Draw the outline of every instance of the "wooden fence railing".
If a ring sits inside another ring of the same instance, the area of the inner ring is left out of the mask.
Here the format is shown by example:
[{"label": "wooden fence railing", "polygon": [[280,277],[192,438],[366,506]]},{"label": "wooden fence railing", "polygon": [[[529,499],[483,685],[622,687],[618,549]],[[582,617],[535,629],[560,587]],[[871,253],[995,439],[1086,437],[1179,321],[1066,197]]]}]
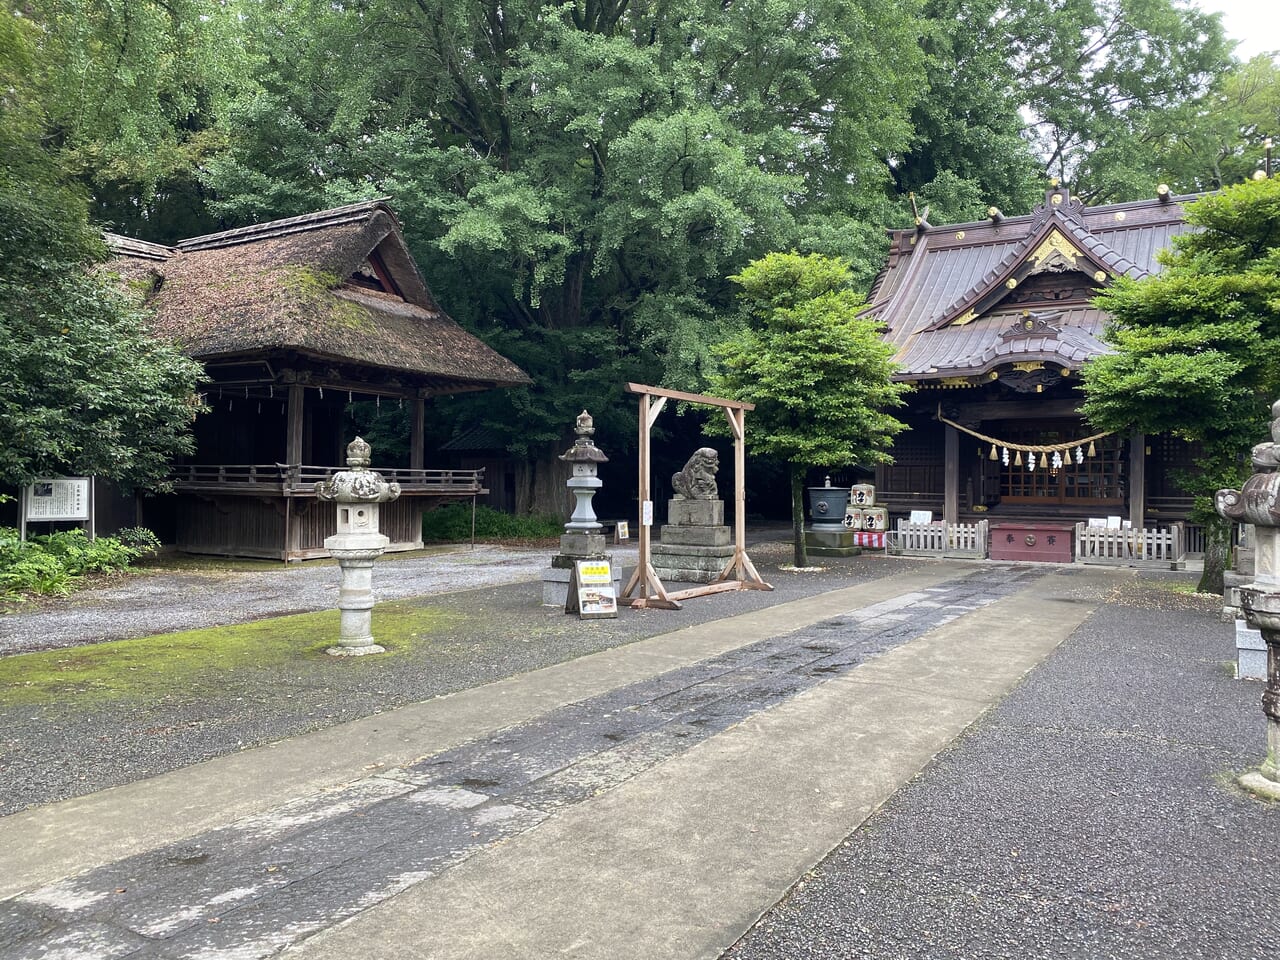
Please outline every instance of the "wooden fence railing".
[{"label": "wooden fence railing", "polygon": [[[240,465],[182,465],[175,467],[171,477],[177,489],[200,490],[218,489],[231,493],[255,492],[297,496],[313,494],[315,483],[326,480],[343,467],[338,467],[276,463]],[[483,488],[484,470],[380,468],[375,467],[385,480],[399,483],[404,491],[449,494],[477,494]]]},{"label": "wooden fence railing", "polygon": [[900,519],[892,537],[891,548],[905,555],[959,558],[986,558],[988,550],[988,520],[982,520],[967,524],[949,524],[941,521],[926,523],[911,523],[905,519]]},{"label": "wooden fence railing", "polygon": [[1076,561],[1087,564],[1122,566],[1151,565],[1170,566],[1185,563],[1186,553],[1183,525],[1179,522],[1163,528],[1106,528],[1077,523],[1076,528]]}]

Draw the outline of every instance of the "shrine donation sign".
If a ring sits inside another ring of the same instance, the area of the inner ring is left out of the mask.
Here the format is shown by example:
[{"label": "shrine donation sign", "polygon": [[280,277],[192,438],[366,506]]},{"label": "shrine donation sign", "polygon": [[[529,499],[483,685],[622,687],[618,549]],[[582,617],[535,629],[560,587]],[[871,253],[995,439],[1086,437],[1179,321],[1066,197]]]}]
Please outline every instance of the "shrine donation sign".
[{"label": "shrine donation sign", "polygon": [[90,477],[63,477],[38,479],[28,486],[25,499],[25,520],[30,521],[83,521],[89,519],[90,491]]},{"label": "shrine donation sign", "polygon": [[607,558],[576,560],[565,609],[569,613],[578,613],[581,619],[617,618],[617,604],[611,565]]}]

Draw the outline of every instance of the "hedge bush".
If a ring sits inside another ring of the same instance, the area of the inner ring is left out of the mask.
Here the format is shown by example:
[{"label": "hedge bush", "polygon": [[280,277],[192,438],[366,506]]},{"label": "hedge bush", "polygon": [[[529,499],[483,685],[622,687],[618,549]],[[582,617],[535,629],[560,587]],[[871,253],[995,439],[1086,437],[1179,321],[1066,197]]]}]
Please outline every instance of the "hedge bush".
[{"label": "hedge bush", "polygon": [[70,592],[85,574],[118,572],[126,569],[135,561],[154,552],[160,546],[155,534],[144,528],[128,528],[115,537],[99,537],[91,541],[82,529],[76,529],[20,540],[19,530],[12,528],[0,528],[0,602],[7,604],[23,601],[30,594],[63,596]]},{"label": "hedge bush", "polygon": [[[512,540],[545,539],[557,537],[564,532],[564,521],[548,516],[515,516],[484,506],[476,506],[476,538],[487,540]],[[471,537],[471,504],[454,503],[425,512],[423,520],[423,538],[425,542],[448,543],[469,541]]]}]

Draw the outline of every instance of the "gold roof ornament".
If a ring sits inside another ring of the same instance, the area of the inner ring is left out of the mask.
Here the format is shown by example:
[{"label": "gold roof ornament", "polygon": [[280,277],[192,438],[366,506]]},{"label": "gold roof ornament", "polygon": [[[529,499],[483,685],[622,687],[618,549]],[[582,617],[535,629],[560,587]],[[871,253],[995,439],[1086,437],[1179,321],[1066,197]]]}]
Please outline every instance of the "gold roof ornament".
[{"label": "gold roof ornament", "polygon": [[1052,259],[1059,257],[1068,261],[1071,266],[1075,268],[1077,259],[1083,256],[1080,250],[1071,243],[1060,231],[1055,229],[1050,232],[1048,236],[1032,253],[1028,259],[1038,271]]}]

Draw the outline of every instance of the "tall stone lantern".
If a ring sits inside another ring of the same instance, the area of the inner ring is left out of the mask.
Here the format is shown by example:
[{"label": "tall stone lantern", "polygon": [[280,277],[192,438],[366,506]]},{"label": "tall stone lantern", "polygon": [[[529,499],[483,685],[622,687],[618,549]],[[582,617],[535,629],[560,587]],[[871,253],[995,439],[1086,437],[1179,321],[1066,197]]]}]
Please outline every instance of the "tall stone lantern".
[{"label": "tall stone lantern", "polygon": [[1256,472],[1245,481],[1241,490],[1217,490],[1215,502],[1218,513],[1229,519],[1255,525],[1255,561],[1254,582],[1239,588],[1242,608],[1248,625],[1260,631],[1267,647],[1267,682],[1262,697],[1262,706],[1267,724],[1267,756],[1259,769],[1241,776],[1241,784],[1255,793],[1280,801],[1280,400],[1272,405],[1271,441],[1255,445],[1250,456]]},{"label": "tall stone lantern", "polygon": [[544,572],[543,605],[564,607],[567,598],[572,569],[577,560],[605,558],[605,537],[592,505],[592,498],[603,485],[597,474],[599,464],[608,462],[608,458],[595,444],[592,438],[595,431],[592,417],[584,410],[575,420],[575,443],[560,459],[571,465],[571,475],[566,484],[575,499],[573,510],[560,541],[560,552],[552,557],[550,569]]},{"label": "tall stone lantern", "polygon": [[[581,534],[599,534],[602,528],[593,510],[592,499],[603,483],[597,476],[599,464],[609,461],[607,457],[594,443],[592,437],[595,432],[591,416],[584,410],[575,420],[576,443],[560,459],[571,464],[572,474],[566,484],[575,498],[574,511],[565,526],[566,535]],[[603,540],[598,551],[603,554]]]},{"label": "tall stone lantern", "polygon": [[330,478],[314,485],[319,499],[335,501],[337,510],[337,533],[325,539],[324,546],[338,562],[341,573],[339,594],[340,626],[339,643],[325,652],[337,656],[355,656],[385,652],[385,648],[375,643],[371,631],[371,615],[374,602],[372,591],[372,569],[375,559],[383,553],[389,544],[389,538],[379,532],[379,504],[394,500],[400,496],[400,484],[385,481],[378,472],[370,470],[371,446],[358,436],[347,448],[347,470],[337,472]]}]

